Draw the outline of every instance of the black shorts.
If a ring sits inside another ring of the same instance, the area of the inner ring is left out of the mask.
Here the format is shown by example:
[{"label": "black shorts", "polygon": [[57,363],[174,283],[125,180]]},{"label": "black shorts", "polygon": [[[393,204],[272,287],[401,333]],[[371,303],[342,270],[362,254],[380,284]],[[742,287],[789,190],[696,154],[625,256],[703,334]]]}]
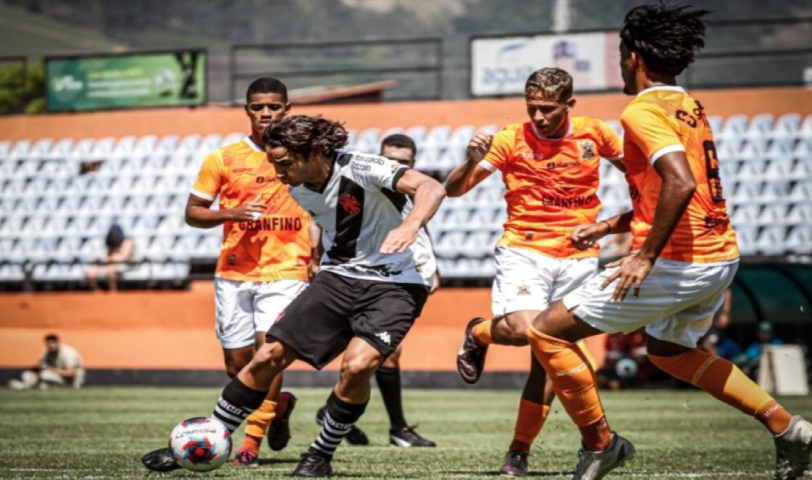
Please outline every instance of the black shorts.
[{"label": "black shorts", "polygon": [[422,285],[361,280],[324,271],[316,275],[311,284],[288,305],[268,332],[268,336],[278,339],[296,351],[301,359],[318,369],[323,368],[343,352],[353,337],[361,337],[386,357],[392,353],[402,341],[421,312],[429,293],[428,288]]}]

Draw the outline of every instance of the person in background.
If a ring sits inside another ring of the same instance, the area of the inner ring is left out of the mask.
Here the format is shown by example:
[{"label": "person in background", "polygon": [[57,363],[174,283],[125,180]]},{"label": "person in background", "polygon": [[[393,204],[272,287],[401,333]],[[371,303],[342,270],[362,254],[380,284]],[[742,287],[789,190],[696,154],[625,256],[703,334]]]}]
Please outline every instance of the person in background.
[{"label": "person in background", "polygon": [[652,367],[647,358],[646,340],[644,331],[638,330],[628,334],[618,333],[609,334],[606,338],[606,362],[603,368],[597,371],[596,375],[601,387],[606,387],[612,390],[619,390],[623,388],[627,388],[652,377]]},{"label": "person in background", "polygon": [[730,314],[732,307],[732,292],[729,287],[724,294],[724,303],[716,313],[713,320],[713,325],[705,336],[701,338],[697,347],[702,350],[720,357],[734,362],[742,354],[742,350],[739,344],[727,335],[727,329],[730,323]]},{"label": "person in background", "polygon": [[92,290],[100,290],[98,279],[106,276],[110,291],[116,291],[117,287],[118,277],[126,267],[126,263],[132,261],[135,255],[135,249],[134,244],[131,238],[125,236],[122,228],[117,225],[112,225],[109,230],[106,237],[105,242],[107,249],[107,253],[99,260],[98,264],[90,268],[86,272],[86,277],[89,285]]},{"label": "person in background", "polygon": [[759,364],[766,345],[784,345],[783,341],[775,337],[775,333],[772,324],[769,322],[765,321],[758,324],[757,337],[757,341],[748,347],[744,352],[743,358],[739,362],[740,367],[752,378],[757,378]]},{"label": "person in background", "polygon": [[9,380],[9,387],[15,390],[21,390],[30,389],[35,387],[46,388],[50,385],[71,386],[78,389],[84,384],[85,372],[82,359],[76,349],[67,345],[61,344],[56,334],[50,334],[45,337],[46,348],[36,368],[23,372],[21,380]]}]

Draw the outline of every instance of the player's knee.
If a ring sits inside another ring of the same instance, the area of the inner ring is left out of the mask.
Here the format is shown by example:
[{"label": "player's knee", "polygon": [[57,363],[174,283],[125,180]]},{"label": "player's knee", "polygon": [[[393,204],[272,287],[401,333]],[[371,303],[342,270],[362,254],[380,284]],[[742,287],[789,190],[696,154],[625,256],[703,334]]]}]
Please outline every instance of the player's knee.
[{"label": "player's knee", "polygon": [[397,346],[399,347],[391,354],[387,357],[381,366],[387,368],[399,368],[400,362],[401,350],[402,352],[401,346]]},{"label": "player's knee", "polygon": [[371,377],[380,364],[380,355],[374,356],[359,355],[351,358],[345,358],[341,367],[341,376],[346,380]]},{"label": "player's knee", "polygon": [[251,362],[252,365],[259,366],[266,368],[274,368],[279,366],[283,361],[285,354],[283,345],[277,341],[272,343],[267,343],[257,350]]}]

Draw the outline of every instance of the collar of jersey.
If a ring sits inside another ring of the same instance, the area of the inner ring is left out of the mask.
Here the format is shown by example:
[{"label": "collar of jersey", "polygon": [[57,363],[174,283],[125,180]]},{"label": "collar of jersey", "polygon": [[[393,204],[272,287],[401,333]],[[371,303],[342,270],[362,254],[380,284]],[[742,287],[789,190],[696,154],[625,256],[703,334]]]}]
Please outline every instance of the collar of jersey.
[{"label": "collar of jersey", "polygon": [[535,125],[531,122],[529,122],[533,131],[533,132],[537,139],[547,141],[560,141],[570,137],[573,133],[573,128],[571,119],[568,119],[568,126],[567,133],[563,137],[559,138],[552,138],[546,137],[540,134],[537,129]]},{"label": "collar of jersey", "polygon": [[638,93],[636,97],[640,98],[639,97],[645,94],[656,91],[672,91],[676,92],[685,93],[684,88],[679,86],[655,86],[645,89]]},{"label": "collar of jersey", "polygon": [[264,150],[259,147],[253,140],[249,135],[246,135],[243,140],[250,147],[254,150],[261,153],[265,153]]}]

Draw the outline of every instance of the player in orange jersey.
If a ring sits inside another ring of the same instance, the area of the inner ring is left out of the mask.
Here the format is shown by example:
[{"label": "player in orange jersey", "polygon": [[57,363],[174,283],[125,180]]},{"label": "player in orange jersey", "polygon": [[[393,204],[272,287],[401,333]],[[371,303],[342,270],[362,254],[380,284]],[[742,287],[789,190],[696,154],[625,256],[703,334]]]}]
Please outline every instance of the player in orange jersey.
[{"label": "player in orange jersey", "polygon": [[[530,121],[508,126],[494,137],[479,132],[470,142],[467,161],[450,174],[445,185],[449,196],[462,196],[495,171],[501,170],[505,184],[508,215],[504,235],[498,243],[495,254],[496,276],[493,286],[492,305],[493,320],[474,319],[468,325],[458,359],[458,370],[464,381],[475,384],[481,375],[488,346],[492,344],[527,346],[526,331],[532,320],[552,303],[597,273],[599,249],[597,245],[583,246],[570,238],[578,227],[595,222],[602,205],[598,197],[600,157],[606,158],[619,166],[622,153],[621,140],[609,126],[595,118],[569,116],[577,101],[572,96],[573,84],[571,76],[559,68],[545,68],[532,73],[525,85],[525,100]],[[527,476],[527,459],[532,443],[538,435],[549,412],[554,395],[552,385],[546,385],[544,370],[531,355],[531,369],[522,396],[513,439],[500,472],[509,476]]]},{"label": "player in orange jersey", "polygon": [[[280,313],[307,286],[312,255],[309,216],[289,195],[287,186],[279,182],[274,168],[267,158],[262,138],[265,128],[273,121],[285,117],[290,110],[285,84],[274,78],[261,78],[254,81],[247,90],[245,111],[251,123],[251,134],[236,143],[215,150],[204,161],[186,205],[186,220],[189,225],[198,228],[214,228],[222,225],[224,238],[217,265],[215,280],[216,334],[222,345],[226,371],[233,378],[253,357],[258,346],[264,343],[266,334]],[[274,451],[284,449],[290,437],[288,420],[296,401],[295,397],[287,392],[280,394],[281,376],[272,386],[264,403],[248,419],[245,438],[233,464],[247,466],[257,465],[260,444],[268,429],[269,444]],[[165,471],[177,468],[176,463],[159,450],[146,455],[142,461],[148,469]],[[219,194],[219,210],[210,208]]]},{"label": "player in orange jersey", "polygon": [[633,457],[635,452],[632,443],[610,430],[597,391],[595,376],[574,341],[605,332],[630,332],[645,326],[648,354],[653,364],[670,374],[697,387],[761,422],[774,435],[777,454],[775,480],[799,479],[808,465],[812,444],[812,425],[798,416],[793,417],[730,362],[695,348],[698,340],[707,332],[739,265],[739,251],[721,187],[716,150],[704,106],[676,85],[676,77],[693,61],[695,53],[704,46],[704,11],[663,4],[638,6],[627,13],[621,32],[621,67],[626,94],[636,95],[620,116],[625,132],[624,157],[634,210],[583,229],[580,241],[593,242],[608,233],[631,231],[634,245],[632,255],[621,259],[544,311],[533,322],[527,333],[534,354],[551,378],[557,395],[583,436],[583,447],[573,480],[598,480]]}]

